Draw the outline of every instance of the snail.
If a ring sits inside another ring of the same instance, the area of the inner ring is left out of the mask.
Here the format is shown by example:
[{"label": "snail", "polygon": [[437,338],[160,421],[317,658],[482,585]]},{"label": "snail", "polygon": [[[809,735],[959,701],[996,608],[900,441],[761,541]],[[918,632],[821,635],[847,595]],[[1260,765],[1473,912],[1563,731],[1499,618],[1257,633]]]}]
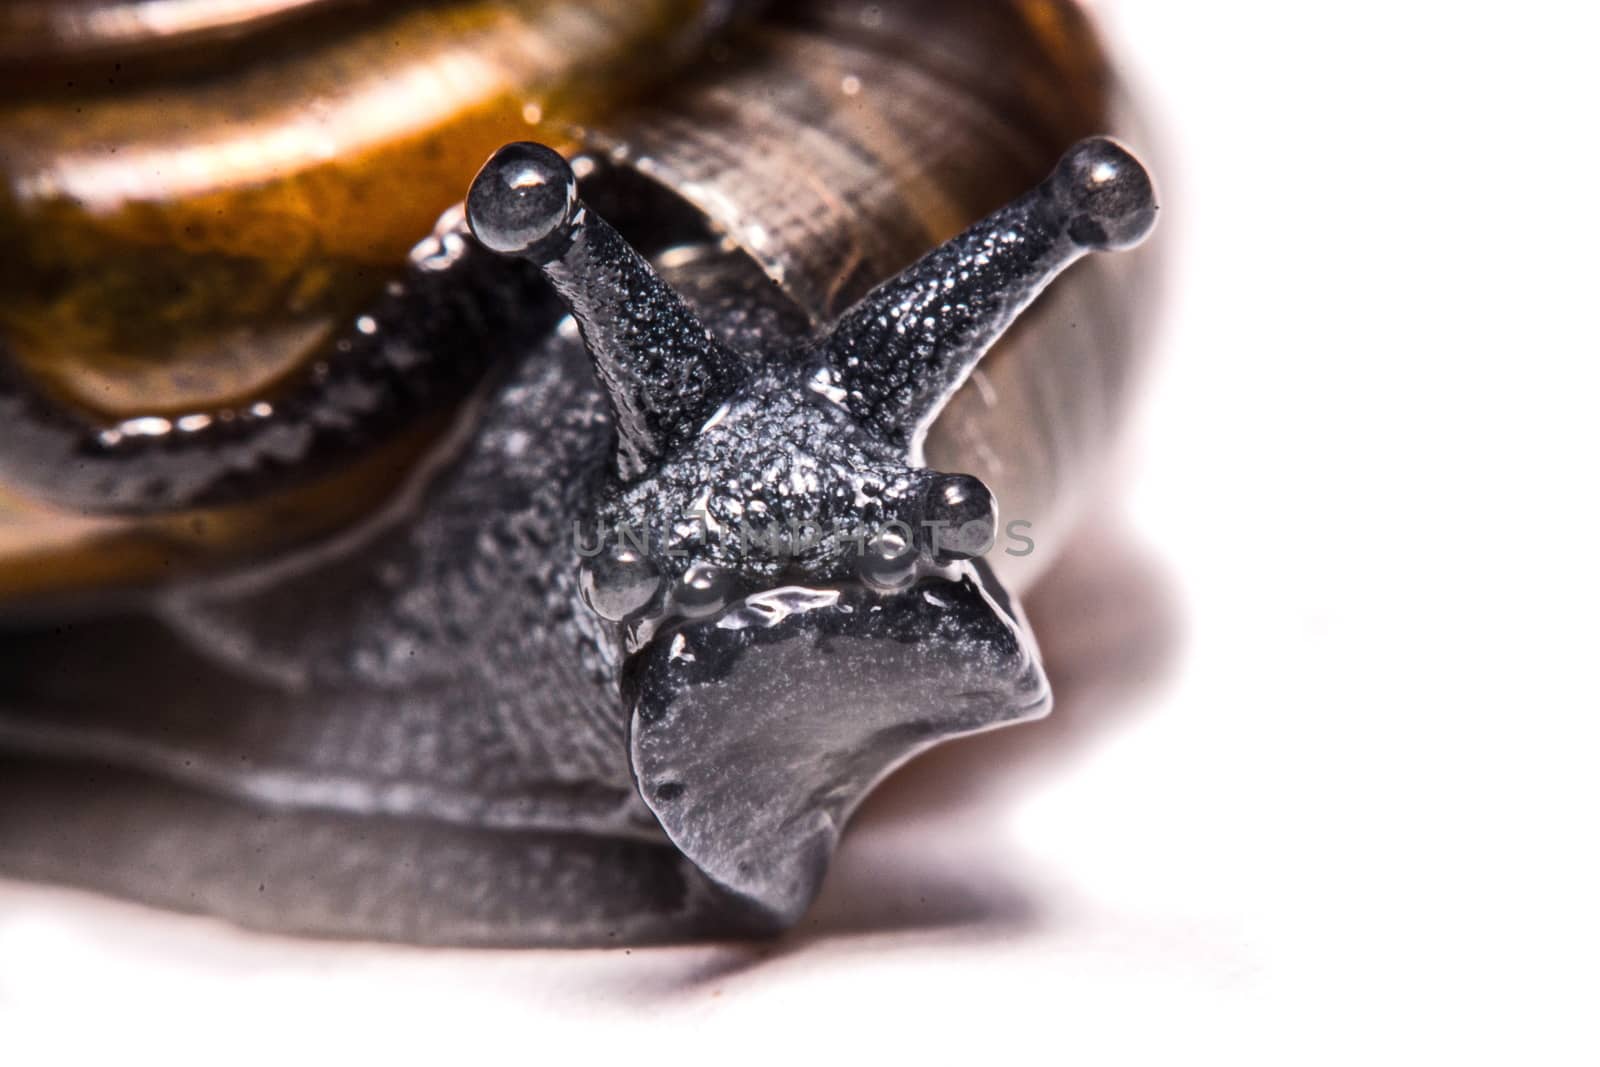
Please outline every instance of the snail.
[{"label": "snail", "polygon": [[[690,38],[713,41],[704,69],[667,75],[650,100],[596,119],[561,148],[510,135],[341,329],[275,350],[304,352],[265,382],[237,376],[215,390],[117,386],[99,409],[80,394],[104,367],[55,368],[18,350],[15,308],[0,350],[0,479],[41,514],[91,518],[113,546],[219,524],[231,533],[159,575],[101,564],[85,582],[66,563],[0,587],[0,872],[72,883],[292,933],[467,944],[594,944],[777,932],[805,914],[853,809],[892,768],[942,740],[1046,714],[1051,694],[1027,623],[1006,584],[1026,582],[1038,542],[1058,545],[1068,521],[1057,499],[1081,484],[1127,373],[1119,313],[1096,299],[1130,275],[1081,256],[1133,248],[1156,222],[1152,180],[1129,150],[1106,136],[1113,92],[1091,29],[1069,4],[904,3],[780,5],[719,36],[729,6],[707,5]],[[12,222],[41,242],[95,192],[62,193],[74,169],[59,162],[52,180],[13,181]],[[322,492],[355,502],[309,524],[274,521],[274,507]],[[236,34],[292,33],[302,5],[277,4]],[[87,62],[115,44],[67,37],[59,62]],[[405,152],[381,156],[380,189],[405,186]]]}]

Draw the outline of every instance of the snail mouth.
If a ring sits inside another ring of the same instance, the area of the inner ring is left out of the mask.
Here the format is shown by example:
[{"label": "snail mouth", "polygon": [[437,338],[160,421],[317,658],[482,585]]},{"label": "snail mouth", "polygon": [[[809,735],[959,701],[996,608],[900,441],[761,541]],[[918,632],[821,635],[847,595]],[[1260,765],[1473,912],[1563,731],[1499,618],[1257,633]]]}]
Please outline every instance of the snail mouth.
[{"label": "snail mouth", "polygon": [[902,592],[886,594],[855,585],[822,589],[790,587],[748,597],[711,618],[665,628],[628,660],[623,692],[631,707],[629,757],[638,789],[671,841],[710,879],[764,926],[778,930],[797,920],[815,896],[843,827],[865,794],[896,766],[943,740],[1046,714],[1051,696],[1027,627],[981,563],[963,565],[954,576],[923,577]]}]

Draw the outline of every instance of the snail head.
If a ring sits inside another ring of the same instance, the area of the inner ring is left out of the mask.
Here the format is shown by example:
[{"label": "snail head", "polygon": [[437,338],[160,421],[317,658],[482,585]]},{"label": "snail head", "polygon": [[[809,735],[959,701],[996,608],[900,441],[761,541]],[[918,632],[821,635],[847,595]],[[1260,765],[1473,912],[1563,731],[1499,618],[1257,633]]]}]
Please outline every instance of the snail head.
[{"label": "snail head", "polygon": [[716,884],[775,925],[793,921],[814,895],[842,825],[861,796],[895,765],[938,740],[1045,713],[1050,695],[1026,624],[981,560],[996,535],[997,502],[979,479],[924,468],[921,444],[930,424],[990,346],[1055,276],[1086,252],[1132,247],[1151,229],[1157,211],[1149,177],[1132,155],[1111,140],[1094,139],[1075,145],[1045,182],[880,285],[818,337],[777,342],[767,351],[733,351],[618,233],[583,203],[572,169],[559,153],[536,143],[507,144],[480,171],[466,199],[468,225],[484,247],[537,264],[573,315],[615,418],[616,462],[594,510],[593,538],[574,553],[589,608],[619,628],[629,655],[622,686],[631,710],[630,755],[640,792],[668,835]]}]

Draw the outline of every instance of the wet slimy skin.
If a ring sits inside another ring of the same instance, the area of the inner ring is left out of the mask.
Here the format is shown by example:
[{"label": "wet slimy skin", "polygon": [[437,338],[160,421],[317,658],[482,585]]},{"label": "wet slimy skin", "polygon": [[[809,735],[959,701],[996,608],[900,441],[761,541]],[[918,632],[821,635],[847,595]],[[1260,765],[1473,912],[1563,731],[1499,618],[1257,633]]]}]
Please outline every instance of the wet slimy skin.
[{"label": "wet slimy skin", "polygon": [[1156,221],[1153,188],[1140,163],[1111,140],[1093,139],[1074,146],[1044,184],[964,232],[874,290],[820,336],[740,352],[719,340],[612,227],[581,203],[572,171],[561,155],[534,143],[508,144],[479,173],[467,198],[467,222],[490,250],[538,264],[570,310],[616,417],[615,459],[594,506],[595,552],[582,565],[584,597],[594,612],[627,629],[631,765],[642,795],[673,842],[719,887],[777,926],[795,921],[817,889],[840,829],[861,796],[890,768],[935,741],[1047,711],[1049,693],[1024,624],[974,560],[995,537],[996,502],[978,479],[922,468],[920,447],[928,426],[991,345],[1053,278],[1084,253],[1135,246]]}]

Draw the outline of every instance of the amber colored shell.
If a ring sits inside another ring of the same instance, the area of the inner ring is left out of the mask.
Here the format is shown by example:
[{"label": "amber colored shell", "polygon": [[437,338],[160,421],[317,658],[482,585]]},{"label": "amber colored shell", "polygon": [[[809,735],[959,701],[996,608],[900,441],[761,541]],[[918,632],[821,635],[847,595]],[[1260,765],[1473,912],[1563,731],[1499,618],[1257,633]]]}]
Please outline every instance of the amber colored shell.
[{"label": "amber colored shell", "polygon": [[[0,336],[32,372],[66,399],[111,416],[190,409],[245,398],[302,364],[373,297],[495,146],[521,136],[571,145],[576,125],[597,120],[680,64],[728,14],[717,0],[462,0],[424,5],[230,0],[172,6],[125,0],[67,0],[0,7],[0,83],[12,84],[0,113]],[[162,576],[222,552],[251,552],[340,524],[365,511],[415,459],[419,440],[365,464],[340,486],[290,494],[269,507],[136,523],[59,514],[0,486],[0,595]]]},{"label": "amber colored shell", "polygon": [[[0,81],[42,70],[23,99],[0,107],[0,235],[12,253],[0,261],[0,332],[34,374],[63,397],[109,415],[170,410],[247,397],[304,362],[386,282],[495,145],[519,138],[602,150],[683,196],[767,270],[811,317],[823,322],[911,259],[1037,181],[1074,139],[1126,129],[1115,81],[1087,17],[1069,0],[817,0],[773,5],[758,22],[732,35],[712,35],[733,7],[713,0],[463,0],[432,4],[370,5],[359,0],[217,2],[238,18],[97,36],[65,16],[145,7],[134,0],[27,1],[0,13]],[[987,360],[934,430],[928,455],[940,468],[978,473],[1047,542],[1066,534],[1060,506],[1096,448],[1127,372],[1135,323],[1119,290],[1147,259],[1144,253],[1081,263]],[[337,479],[247,508],[140,521],[91,519],[52,512],[0,487],[0,598],[149,580],[309,538],[370,512],[424,454],[435,425]],[[1030,560],[998,560],[1017,579],[1047,556],[1048,543]]]}]

